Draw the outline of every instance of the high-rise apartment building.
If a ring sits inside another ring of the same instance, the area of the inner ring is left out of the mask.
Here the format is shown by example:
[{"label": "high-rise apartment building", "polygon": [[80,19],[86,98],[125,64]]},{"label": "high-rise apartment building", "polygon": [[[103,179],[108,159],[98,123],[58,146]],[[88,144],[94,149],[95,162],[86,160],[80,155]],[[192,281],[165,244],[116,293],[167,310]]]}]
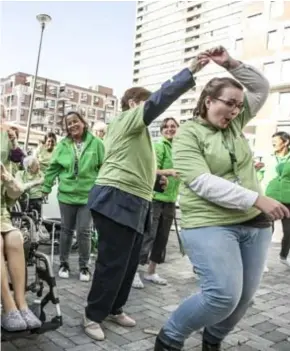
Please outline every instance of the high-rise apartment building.
[{"label": "high-rise apartment building", "polygon": [[[217,45],[223,45],[236,58],[254,65],[264,72],[271,82],[271,94],[264,108],[245,130],[246,135],[257,153],[265,150],[263,143],[267,142],[271,148],[270,138],[272,133],[279,129],[290,130],[290,24],[290,1],[277,0],[275,1],[138,1],[136,12],[136,28],[134,54],[133,83],[137,86],[143,86],[153,91],[159,87],[162,83],[188,64],[190,60],[200,52]],[[196,87],[181,97],[150,127],[153,138],[158,138],[160,121],[164,117],[172,116],[178,119],[181,123],[192,116],[193,110],[202,88],[211,77],[227,75],[225,71],[215,64],[211,64],[204,68],[197,76]]]},{"label": "high-rise apartment building", "polygon": [[[78,111],[87,121],[91,127],[96,121],[103,121],[107,123],[116,115],[117,109],[117,99],[114,95],[113,89],[102,86],[98,86],[86,88],[45,78],[37,77],[32,119],[32,128],[43,131],[54,131],[59,134],[62,132],[62,118],[68,111]],[[26,126],[28,118],[33,83],[34,77],[26,73],[18,72],[0,80],[0,94],[6,108],[7,121]]]}]

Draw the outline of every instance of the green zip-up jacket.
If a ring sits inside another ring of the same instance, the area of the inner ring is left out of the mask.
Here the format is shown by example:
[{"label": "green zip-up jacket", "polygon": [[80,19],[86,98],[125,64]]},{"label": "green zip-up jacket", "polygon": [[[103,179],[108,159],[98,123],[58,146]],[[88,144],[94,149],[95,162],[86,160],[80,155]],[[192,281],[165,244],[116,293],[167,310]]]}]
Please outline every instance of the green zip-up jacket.
[{"label": "green zip-up jacket", "polygon": [[276,200],[285,204],[290,204],[290,151],[288,154],[282,157],[279,157],[275,155],[271,155],[270,157],[265,160],[265,167],[261,171],[263,177],[262,182],[263,187],[266,195]]},{"label": "green zip-up jacket", "polygon": [[56,179],[57,177],[59,182],[58,189],[58,200],[63,203],[67,204],[82,205],[87,203],[89,191],[90,191],[94,184],[103,161],[104,153],[104,147],[102,142],[99,138],[95,137],[88,131],[84,139],[84,143],[76,168],[75,166],[77,158],[75,151],[74,143],[71,138],[67,137],[60,141],[54,151],[49,165],[46,171],[44,183],[42,189],[43,193],[50,193]]},{"label": "green zip-up jacket", "polygon": [[[172,150],[172,143],[168,140],[166,138],[162,138],[159,142],[154,144],[156,154],[157,168],[160,170],[173,169]],[[175,203],[177,199],[180,181],[175,178],[170,176],[168,179],[168,185],[164,193],[160,193],[156,192],[154,194],[154,200],[156,200],[168,203]]]}]

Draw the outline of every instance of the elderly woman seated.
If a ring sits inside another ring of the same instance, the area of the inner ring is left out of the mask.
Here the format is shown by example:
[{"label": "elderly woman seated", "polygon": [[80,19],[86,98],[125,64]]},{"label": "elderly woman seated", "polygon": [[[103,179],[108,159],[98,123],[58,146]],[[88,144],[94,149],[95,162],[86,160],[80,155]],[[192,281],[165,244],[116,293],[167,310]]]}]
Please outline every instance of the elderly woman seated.
[{"label": "elderly woman seated", "polygon": [[17,172],[15,177],[17,182],[18,182],[24,187],[24,191],[29,195],[28,207],[28,211],[36,210],[41,217],[42,200],[43,196],[42,195],[41,186],[44,180],[44,174],[40,170],[40,164],[36,156],[28,156],[23,160],[23,164],[24,170]]},{"label": "elderly woman seated", "polygon": [[[1,319],[1,324],[4,329],[8,331],[18,331],[39,328],[41,324],[40,320],[36,317],[28,307],[25,297],[25,263],[22,233],[12,225],[7,208],[19,197],[25,188],[17,182],[1,163],[1,215],[0,219],[1,233],[1,294],[2,304],[4,312]],[[8,271],[10,276],[14,293],[14,298],[9,288],[8,277]],[[8,270],[7,272],[5,261],[6,257]]]}]

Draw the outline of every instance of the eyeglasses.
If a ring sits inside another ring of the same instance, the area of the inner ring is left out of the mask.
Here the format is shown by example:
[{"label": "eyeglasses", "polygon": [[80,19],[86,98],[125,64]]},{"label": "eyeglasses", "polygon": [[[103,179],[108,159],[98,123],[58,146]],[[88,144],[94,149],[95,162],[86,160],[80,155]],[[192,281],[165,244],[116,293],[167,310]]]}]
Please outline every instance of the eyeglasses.
[{"label": "eyeglasses", "polygon": [[215,100],[221,101],[223,103],[228,107],[233,110],[236,108],[240,111],[241,114],[244,110],[244,103],[238,103],[234,101],[230,100],[231,101],[221,99],[219,98],[215,98]]}]

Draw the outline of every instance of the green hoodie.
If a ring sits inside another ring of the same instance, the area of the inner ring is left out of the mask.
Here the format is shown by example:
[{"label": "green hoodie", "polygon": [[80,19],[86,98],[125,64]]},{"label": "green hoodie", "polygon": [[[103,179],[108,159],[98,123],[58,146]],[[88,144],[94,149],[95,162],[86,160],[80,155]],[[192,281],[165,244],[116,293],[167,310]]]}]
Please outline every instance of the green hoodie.
[{"label": "green hoodie", "polygon": [[266,196],[268,196],[278,201],[286,204],[290,204],[290,151],[286,156],[280,157],[272,155],[267,159],[265,161],[265,167],[260,171],[263,175],[262,185],[264,186]]},{"label": "green hoodie", "polygon": [[[156,154],[157,168],[160,170],[173,169],[172,150],[172,143],[168,140],[166,138],[162,138],[159,142],[154,144]],[[175,178],[170,176],[168,179],[168,185],[164,193],[160,193],[156,192],[154,194],[154,200],[170,203],[174,203],[177,199],[180,181]]]},{"label": "green hoodie", "polygon": [[63,203],[67,204],[82,205],[87,203],[89,191],[90,191],[94,184],[103,161],[104,153],[104,149],[102,141],[98,138],[95,137],[88,131],[84,139],[84,144],[79,158],[77,176],[75,173],[75,165],[77,158],[74,143],[71,138],[67,137],[60,141],[54,151],[49,165],[46,171],[44,183],[42,189],[43,193],[50,193],[56,178],[58,177],[59,182],[58,191],[58,200]]}]

